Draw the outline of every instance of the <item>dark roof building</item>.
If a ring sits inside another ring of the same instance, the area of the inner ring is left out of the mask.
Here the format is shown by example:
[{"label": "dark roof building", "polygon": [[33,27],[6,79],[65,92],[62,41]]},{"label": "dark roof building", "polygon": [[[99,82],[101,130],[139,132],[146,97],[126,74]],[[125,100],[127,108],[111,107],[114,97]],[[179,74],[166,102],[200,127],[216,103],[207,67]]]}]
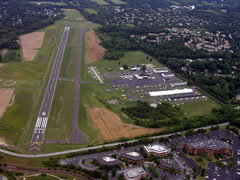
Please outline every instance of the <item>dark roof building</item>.
[{"label": "dark roof building", "polygon": [[227,155],[232,155],[232,146],[227,143],[226,142],[215,139],[208,139],[204,140],[195,142],[185,143],[185,145],[184,145],[188,153],[195,155],[199,155],[202,153],[206,153],[209,155],[213,155],[219,153]]},{"label": "dark roof building", "polygon": [[163,158],[159,160],[160,164],[159,166],[161,166],[159,167],[165,170],[171,170],[169,169],[173,168],[175,172],[179,173],[181,172],[181,168],[177,162],[173,159],[167,158]]},{"label": "dark roof building", "polygon": [[111,157],[100,157],[99,159],[98,157],[98,161],[101,165],[114,166],[120,166],[122,163],[123,162],[117,159],[115,159]]},{"label": "dark roof building", "polygon": [[146,178],[147,174],[145,170],[141,167],[134,167],[136,168],[128,169],[126,170],[124,174],[124,176],[125,180],[141,180],[142,178]]},{"label": "dark roof building", "polygon": [[140,154],[137,152],[126,152],[128,153],[124,153],[120,154],[120,157],[124,158],[130,161],[143,161],[144,159],[144,157]]}]

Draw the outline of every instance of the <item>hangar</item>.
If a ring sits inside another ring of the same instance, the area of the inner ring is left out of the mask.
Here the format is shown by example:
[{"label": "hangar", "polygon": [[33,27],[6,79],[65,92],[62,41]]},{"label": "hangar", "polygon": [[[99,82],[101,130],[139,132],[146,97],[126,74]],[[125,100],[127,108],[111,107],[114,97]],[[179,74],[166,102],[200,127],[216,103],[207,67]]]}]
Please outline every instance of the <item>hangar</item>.
[{"label": "hangar", "polygon": [[177,94],[192,93],[193,91],[193,89],[189,88],[185,88],[183,89],[177,89],[171,90],[159,91],[155,91],[149,92],[149,95],[152,96],[158,96],[173,95]]}]

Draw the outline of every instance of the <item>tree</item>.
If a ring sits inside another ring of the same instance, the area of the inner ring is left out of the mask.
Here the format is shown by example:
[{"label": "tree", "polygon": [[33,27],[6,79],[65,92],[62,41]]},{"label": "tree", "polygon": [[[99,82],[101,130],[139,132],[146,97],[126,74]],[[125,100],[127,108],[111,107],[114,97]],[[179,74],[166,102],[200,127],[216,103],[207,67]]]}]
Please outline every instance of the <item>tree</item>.
[{"label": "tree", "polygon": [[111,171],[112,175],[112,177],[115,177],[116,175],[116,169],[114,167]]},{"label": "tree", "polygon": [[118,180],[124,180],[124,176],[122,175],[121,174],[118,178]]},{"label": "tree", "polygon": [[108,179],[108,174],[105,173],[102,177],[102,180],[108,180],[109,178]]}]

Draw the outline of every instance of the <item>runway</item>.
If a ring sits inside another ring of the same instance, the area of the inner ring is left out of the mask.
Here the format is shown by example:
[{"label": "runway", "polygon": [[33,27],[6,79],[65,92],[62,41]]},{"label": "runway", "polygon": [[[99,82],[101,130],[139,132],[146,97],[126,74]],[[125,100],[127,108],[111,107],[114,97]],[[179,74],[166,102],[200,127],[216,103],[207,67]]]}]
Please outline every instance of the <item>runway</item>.
[{"label": "runway", "polygon": [[46,90],[44,96],[40,109],[37,120],[35,125],[34,132],[33,132],[29,150],[32,151],[40,151],[41,145],[44,139],[44,137],[47,125],[52,103],[54,96],[55,90],[61,67],[63,57],[70,29],[70,27],[65,27],[60,44],[57,53],[53,67],[51,72]]}]

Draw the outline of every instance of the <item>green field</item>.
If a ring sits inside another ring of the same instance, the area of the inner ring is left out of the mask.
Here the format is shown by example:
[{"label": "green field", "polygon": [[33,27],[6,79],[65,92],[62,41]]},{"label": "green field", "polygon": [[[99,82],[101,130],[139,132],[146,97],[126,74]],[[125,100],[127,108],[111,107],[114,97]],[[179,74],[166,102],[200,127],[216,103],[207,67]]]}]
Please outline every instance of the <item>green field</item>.
[{"label": "green field", "polygon": [[97,14],[96,10],[95,10],[91,8],[84,8],[84,11],[85,9],[88,13],[93,14]]},{"label": "green field", "polygon": [[210,98],[206,99],[208,100],[197,101],[189,102],[185,102],[184,105],[181,105],[180,108],[185,112],[187,116],[197,116],[207,114],[211,112],[214,108],[219,108],[221,105],[216,102]]},{"label": "green field", "polygon": [[118,0],[111,0],[112,2],[119,5],[126,4],[124,1]]},{"label": "green field", "polygon": [[108,5],[110,3],[105,2],[107,1],[101,0],[90,0],[96,2],[100,5]]},{"label": "green field", "polygon": [[52,105],[51,112],[49,117],[47,129],[46,134],[46,139],[64,139],[68,138],[71,134],[72,120],[73,107],[74,97],[74,90],[75,88],[74,83],[70,82],[60,81],[58,81]]}]

